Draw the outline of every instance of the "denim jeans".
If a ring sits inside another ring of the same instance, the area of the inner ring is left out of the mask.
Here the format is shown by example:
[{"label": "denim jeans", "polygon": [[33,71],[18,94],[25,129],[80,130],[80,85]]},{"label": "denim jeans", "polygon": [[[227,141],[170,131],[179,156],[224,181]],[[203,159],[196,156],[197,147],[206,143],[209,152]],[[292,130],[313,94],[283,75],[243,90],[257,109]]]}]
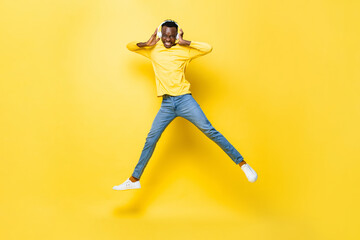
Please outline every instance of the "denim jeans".
[{"label": "denim jeans", "polygon": [[244,158],[228,141],[223,135],[214,128],[205,115],[199,105],[193,97],[191,93],[177,96],[163,95],[161,106],[152,124],[150,131],[147,136],[146,141],[139,160],[132,175],[139,180],[150,158],[161,135],[170,122],[175,118],[179,116],[188,120],[192,123],[219,146],[236,164],[239,164]]}]

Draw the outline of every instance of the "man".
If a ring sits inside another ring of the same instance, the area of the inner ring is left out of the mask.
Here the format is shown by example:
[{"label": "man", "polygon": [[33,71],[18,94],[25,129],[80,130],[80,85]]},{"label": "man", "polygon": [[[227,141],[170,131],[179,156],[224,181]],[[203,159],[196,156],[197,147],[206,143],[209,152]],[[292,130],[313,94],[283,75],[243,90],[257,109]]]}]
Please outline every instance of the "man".
[{"label": "man", "polygon": [[[152,124],[151,129],[147,136],[145,145],[143,149],[139,160],[131,177],[121,184],[112,188],[115,190],[123,190],[140,188],[140,178],[150,158],[161,135],[170,122],[175,118],[179,116],[189,120],[207,136],[221,147],[235,163],[239,165],[250,182],[255,182],[257,178],[257,174],[244,160],[241,154],[228,142],[224,136],[213,127],[192,95],[190,88],[190,84],[185,77],[185,71],[189,62],[198,57],[206,54],[212,52],[212,46],[206,43],[184,40],[182,28],[178,34],[178,26],[175,21],[167,20],[161,26],[161,37],[162,43],[159,42],[160,38],[156,38],[158,27],[147,42],[130,42],[127,46],[128,49],[149,58],[152,62],[154,70],[157,90],[157,96],[163,98],[160,109],[157,114]],[[175,42],[178,36],[178,43]]]}]

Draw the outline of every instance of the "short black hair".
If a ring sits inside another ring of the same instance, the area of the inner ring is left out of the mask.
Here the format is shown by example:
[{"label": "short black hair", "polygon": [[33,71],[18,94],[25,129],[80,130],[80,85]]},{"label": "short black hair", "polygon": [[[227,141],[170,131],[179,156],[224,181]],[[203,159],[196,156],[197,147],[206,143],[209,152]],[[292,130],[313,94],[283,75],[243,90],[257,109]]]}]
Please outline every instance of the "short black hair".
[{"label": "short black hair", "polygon": [[177,32],[178,28],[178,26],[176,22],[172,20],[164,20],[167,22],[164,22],[161,26],[161,27],[165,26],[170,27],[175,27]]}]

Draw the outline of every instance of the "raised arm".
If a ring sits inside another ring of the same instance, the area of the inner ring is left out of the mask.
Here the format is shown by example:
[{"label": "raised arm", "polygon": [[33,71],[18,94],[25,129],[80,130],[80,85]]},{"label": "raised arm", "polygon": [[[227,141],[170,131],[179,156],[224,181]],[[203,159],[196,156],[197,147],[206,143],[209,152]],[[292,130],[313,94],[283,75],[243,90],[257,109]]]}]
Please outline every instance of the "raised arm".
[{"label": "raised arm", "polygon": [[147,42],[143,42],[133,41],[127,44],[127,49],[134,52],[138,53],[150,59],[151,59],[151,51],[154,46],[160,39],[161,38],[156,38],[157,29],[157,27],[155,31]]},{"label": "raised arm", "polygon": [[210,44],[203,42],[192,41],[184,40],[183,37],[183,33],[182,29],[180,29],[179,40],[178,44],[184,46],[189,46],[189,58],[192,59],[209,53],[212,51],[212,47]]},{"label": "raised arm", "polygon": [[212,47],[210,44],[203,42],[191,41],[190,45],[189,54],[190,59],[193,59],[198,57],[201,56],[205,55],[211,52],[212,51]]},{"label": "raised arm", "polygon": [[142,55],[150,59],[151,57],[150,53],[151,53],[152,46],[149,46],[143,45],[144,43],[136,41],[131,41],[133,42],[128,43],[126,47],[127,47],[127,49],[134,52]]}]

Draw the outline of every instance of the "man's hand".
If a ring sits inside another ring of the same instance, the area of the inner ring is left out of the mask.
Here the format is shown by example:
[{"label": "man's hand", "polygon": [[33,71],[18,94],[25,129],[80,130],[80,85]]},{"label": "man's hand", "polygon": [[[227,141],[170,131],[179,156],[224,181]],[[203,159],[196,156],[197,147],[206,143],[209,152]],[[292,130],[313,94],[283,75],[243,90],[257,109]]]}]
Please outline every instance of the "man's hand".
[{"label": "man's hand", "polygon": [[157,27],[155,31],[150,38],[146,43],[147,46],[152,46],[156,44],[160,39],[160,38],[155,37],[157,36],[157,32],[158,28]]},{"label": "man's hand", "polygon": [[189,46],[191,42],[191,41],[184,40],[183,37],[184,32],[183,32],[181,28],[180,29],[178,41],[178,44],[182,46]]},{"label": "man's hand", "polygon": [[155,44],[161,39],[156,37],[157,33],[157,29],[159,28],[156,28],[155,32],[151,35],[150,39],[146,42],[141,42],[137,43],[138,48],[139,47],[150,46],[156,45]]}]

